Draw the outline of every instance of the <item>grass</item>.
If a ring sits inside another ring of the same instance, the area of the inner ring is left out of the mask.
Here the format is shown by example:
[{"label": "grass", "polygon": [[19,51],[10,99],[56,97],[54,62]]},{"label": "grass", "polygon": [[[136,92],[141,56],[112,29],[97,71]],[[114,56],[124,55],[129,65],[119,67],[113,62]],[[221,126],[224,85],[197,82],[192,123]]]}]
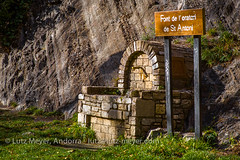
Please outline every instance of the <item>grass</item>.
[{"label": "grass", "polygon": [[[80,143],[86,142],[90,139],[95,139],[95,135],[93,131],[87,128],[79,126],[76,122],[77,118],[75,114],[71,120],[54,120],[50,122],[38,121],[34,120],[40,116],[34,115],[33,109],[28,109],[32,112],[23,112],[19,114],[0,114],[0,155],[1,159],[97,159],[95,160],[102,159],[195,159],[227,159],[231,160],[240,159],[240,156],[234,155],[229,155],[223,156],[220,152],[204,141],[202,140],[197,141],[193,140],[188,141],[184,139],[176,137],[161,136],[154,140],[150,141],[143,141],[137,144],[133,140],[123,141],[129,143],[121,143],[121,145],[103,148],[96,151],[63,148],[59,146],[56,140],[62,140],[67,139],[72,140],[80,140]],[[40,117],[45,117],[41,115]]]}]

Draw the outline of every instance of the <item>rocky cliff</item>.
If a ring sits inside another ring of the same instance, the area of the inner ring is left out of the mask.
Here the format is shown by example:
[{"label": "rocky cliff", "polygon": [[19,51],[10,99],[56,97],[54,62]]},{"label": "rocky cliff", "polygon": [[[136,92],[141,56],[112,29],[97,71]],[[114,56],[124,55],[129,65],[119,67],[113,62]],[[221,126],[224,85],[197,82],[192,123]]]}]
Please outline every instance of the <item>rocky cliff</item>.
[{"label": "rocky cliff", "polygon": [[56,0],[36,0],[33,4],[26,23],[21,30],[19,41],[19,48],[13,48],[9,54],[2,51],[0,57],[0,101],[6,105],[12,102],[28,106],[32,105],[51,110],[63,109],[70,112],[74,111],[77,101],[77,96],[80,92],[83,85],[113,85],[112,80],[117,78],[117,72],[122,54],[125,49],[132,41],[140,39],[145,34],[149,31],[149,27],[153,26],[155,11],[170,10],[181,8],[194,8],[205,7],[207,27],[215,26],[218,20],[223,21],[224,25],[235,33],[239,34],[239,28],[240,2],[237,0],[229,0],[222,2],[215,0],[203,0],[199,1],[185,0],[127,0]]}]

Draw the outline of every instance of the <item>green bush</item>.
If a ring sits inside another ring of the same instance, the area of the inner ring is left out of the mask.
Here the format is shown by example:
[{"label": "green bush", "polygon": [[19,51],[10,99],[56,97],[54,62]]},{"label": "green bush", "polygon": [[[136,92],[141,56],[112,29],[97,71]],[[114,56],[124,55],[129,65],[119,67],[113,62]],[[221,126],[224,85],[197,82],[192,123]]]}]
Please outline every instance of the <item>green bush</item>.
[{"label": "green bush", "polygon": [[33,106],[31,106],[25,110],[20,112],[20,114],[25,115],[30,115],[34,114],[35,111],[36,113],[37,108]]},{"label": "green bush", "polygon": [[154,22],[153,22],[150,27],[145,27],[145,32],[142,36],[141,39],[143,40],[147,40],[145,41],[149,40],[153,40],[155,37],[155,31]]},{"label": "green bush", "polygon": [[19,106],[18,105],[17,102],[10,102],[10,106],[15,107]]},{"label": "green bush", "polygon": [[81,125],[76,122],[74,123],[70,126],[65,134],[68,137],[74,139],[79,139],[83,141],[84,142],[88,142],[88,140],[94,140],[96,139],[95,132],[92,130],[86,127],[81,126]]},{"label": "green bush", "polygon": [[211,145],[216,145],[218,140],[217,139],[218,135],[216,131],[212,130],[208,130],[204,132],[203,135],[203,139]]},{"label": "green bush", "polygon": [[[240,55],[240,48],[239,43],[240,43],[236,36],[231,33],[224,28],[220,23],[218,28],[216,28],[210,29],[207,34],[207,35],[212,36],[210,37],[209,37],[205,35],[201,37],[202,53],[202,57],[201,55],[202,60],[206,61],[209,66],[216,65],[214,64],[220,63],[227,62],[232,60],[234,56]],[[192,47],[193,45],[193,39],[192,37],[187,39],[187,42],[191,44]],[[213,36],[215,36],[215,37],[211,37]]]}]

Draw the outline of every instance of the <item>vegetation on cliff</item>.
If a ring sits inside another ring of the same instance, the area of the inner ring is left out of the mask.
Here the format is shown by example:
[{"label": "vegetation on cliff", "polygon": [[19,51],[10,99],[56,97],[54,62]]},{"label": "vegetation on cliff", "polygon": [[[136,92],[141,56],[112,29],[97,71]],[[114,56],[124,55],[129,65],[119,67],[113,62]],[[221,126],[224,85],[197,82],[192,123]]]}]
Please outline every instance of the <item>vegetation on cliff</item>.
[{"label": "vegetation on cliff", "polygon": [[1,43],[5,46],[10,46],[17,37],[18,34],[19,36],[19,30],[21,26],[21,25],[24,21],[30,8],[30,5],[32,0],[0,0],[0,29]]}]

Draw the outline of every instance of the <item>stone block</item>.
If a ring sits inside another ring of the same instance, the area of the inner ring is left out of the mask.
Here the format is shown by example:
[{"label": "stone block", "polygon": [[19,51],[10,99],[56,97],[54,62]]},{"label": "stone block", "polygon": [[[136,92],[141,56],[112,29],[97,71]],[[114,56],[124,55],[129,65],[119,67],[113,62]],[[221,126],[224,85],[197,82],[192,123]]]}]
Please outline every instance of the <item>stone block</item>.
[{"label": "stone block", "polygon": [[105,133],[109,133],[109,126],[101,125],[101,127],[100,132]]},{"label": "stone block", "polygon": [[111,126],[111,120],[105,119],[103,119],[103,124],[107,126]]},{"label": "stone block", "polygon": [[125,104],[118,104],[118,109],[121,110],[127,110],[127,105]]},{"label": "stone block", "polygon": [[127,120],[129,116],[129,112],[125,111],[123,111],[123,117],[124,121],[126,118]]},{"label": "stone block", "polygon": [[78,113],[78,123],[82,124],[83,125],[87,124],[86,123],[86,115],[82,113]]},{"label": "stone block", "polygon": [[122,83],[118,83],[118,88],[124,88],[124,84]]},{"label": "stone block", "polygon": [[152,72],[152,68],[153,67],[150,66],[146,67],[146,72],[147,74],[151,74]]},{"label": "stone block", "polygon": [[153,71],[153,75],[156,76],[160,75],[160,69],[157,69]]},{"label": "stone block", "polygon": [[88,94],[88,86],[82,86],[82,93],[84,94]]},{"label": "stone block", "polygon": [[179,114],[183,113],[183,109],[181,108],[175,108],[175,105],[173,109],[173,114]]},{"label": "stone block", "polygon": [[140,122],[137,117],[129,117],[129,124],[132,125],[139,125],[140,123]]},{"label": "stone block", "polygon": [[142,89],[144,86],[144,82],[142,81],[138,81],[137,84],[137,89]]},{"label": "stone block", "polygon": [[151,100],[148,100],[138,99],[136,103],[136,116],[143,117],[153,117],[155,112],[155,102]]},{"label": "stone block", "polygon": [[89,96],[85,96],[85,101],[90,102],[90,97]]},{"label": "stone block", "polygon": [[131,98],[125,98],[125,103],[127,104],[131,104],[132,102]]},{"label": "stone block", "polygon": [[147,89],[151,89],[152,87],[152,82],[145,82],[145,88]]},{"label": "stone block", "polygon": [[120,103],[124,103],[123,100],[124,102],[124,97],[119,97],[117,100],[118,106],[119,104]]},{"label": "stone block", "polygon": [[161,127],[162,123],[161,125],[161,122],[156,122],[152,124],[155,126]]},{"label": "stone block", "polygon": [[152,65],[153,70],[160,68],[159,67],[158,63],[156,63]]},{"label": "stone block", "polygon": [[180,99],[180,92],[174,91],[173,94],[173,98]]},{"label": "stone block", "polygon": [[98,112],[94,112],[94,116],[99,117],[101,117],[101,112],[99,110]]},{"label": "stone block", "polygon": [[166,114],[166,108],[165,104],[156,104],[156,114]]},{"label": "stone block", "polygon": [[151,82],[154,81],[154,77],[151,73],[150,75],[150,79],[149,79]]},{"label": "stone block", "polygon": [[112,103],[110,102],[102,102],[102,110],[107,111],[109,111],[112,107]]},{"label": "stone block", "polygon": [[180,104],[181,102],[181,100],[179,99],[173,99],[173,104]]},{"label": "stone block", "polygon": [[138,66],[142,66],[143,64],[143,60],[140,58],[137,59],[137,64]]},{"label": "stone block", "polygon": [[115,126],[114,127],[118,126],[122,126],[122,121],[116,120],[111,120],[111,126]]},{"label": "stone block", "polygon": [[129,111],[130,113],[131,109],[131,105],[129,105],[131,104],[127,105],[127,111]]},{"label": "stone block", "polygon": [[103,101],[108,102],[112,102],[112,97],[108,95],[104,95],[103,97]]},{"label": "stone block", "polygon": [[97,98],[99,102],[102,102],[103,100],[103,95],[98,95],[98,96]]},{"label": "stone block", "polygon": [[92,111],[98,112],[99,108],[97,107],[92,107]]},{"label": "stone block", "polygon": [[149,118],[143,118],[142,121],[142,125],[151,125],[154,121],[155,123],[155,119]]},{"label": "stone block", "polygon": [[109,127],[109,133],[113,134],[114,135],[118,134],[115,132],[117,132],[117,128],[115,127]]},{"label": "stone block", "polygon": [[177,115],[173,115],[173,119],[175,119],[175,120],[179,118],[179,116]]},{"label": "stone block", "polygon": [[108,145],[113,145],[114,144],[114,140],[112,138],[112,134],[105,134],[105,140]]},{"label": "stone block", "polygon": [[113,109],[117,109],[118,107],[118,105],[117,104],[113,104]]},{"label": "stone block", "polygon": [[153,95],[153,99],[160,100],[165,100],[165,93],[161,92],[154,92]]},{"label": "stone block", "polygon": [[84,104],[82,110],[84,111],[81,111],[85,114],[91,114],[91,106],[85,105]]},{"label": "stone block", "polygon": [[96,132],[100,132],[101,129],[101,125],[99,124],[93,124],[92,126],[94,131]]},{"label": "stone block", "polygon": [[144,58],[143,61],[143,66],[149,66],[149,59],[148,58]]},{"label": "stone block", "polygon": [[191,100],[185,100],[187,99],[183,100],[182,100],[181,104],[183,107],[184,108],[191,108],[193,105]]},{"label": "stone block", "polygon": [[84,98],[84,94],[79,94],[78,97],[79,100],[83,100]]},{"label": "stone block", "polygon": [[93,124],[98,123],[97,120],[99,118],[95,117],[91,117],[91,123],[95,123]]},{"label": "stone block", "polygon": [[135,74],[134,78],[136,81],[140,81],[141,79],[141,78],[140,74]]},{"label": "stone block", "polygon": [[96,132],[96,137],[99,141],[104,142],[105,138],[105,133]]},{"label": "stone block", "polygon": [[152,92],[142,92],[142,97],[140,98],[147,99],[153,99],[153,97]]},{"label": "stone block", "polygon": [[157,60],[156,54],[155,56],[153,56],[151,60],[152,62],[152,64],[154,64],[158,61]]},{"label": "stone block", "polygon": [[127,129],[130,129],[131,125],[130,124],[126,124],[123,126]]},{"label": "stone block", "polygon": [[104,111],[103,112],[102,110],[101,115],[103,118],[108,118],[109,116],[108,112]]},{"label": "stone block", "polygon": [[105,119],[102,118],[97,118],[97,119],[98,124],[103,124],[103,120]]},{"label": "stone block", "polygon": [[109,113],[109,118],[116,119],[122,119],[122,111],[116,110],[110,110]]}]

